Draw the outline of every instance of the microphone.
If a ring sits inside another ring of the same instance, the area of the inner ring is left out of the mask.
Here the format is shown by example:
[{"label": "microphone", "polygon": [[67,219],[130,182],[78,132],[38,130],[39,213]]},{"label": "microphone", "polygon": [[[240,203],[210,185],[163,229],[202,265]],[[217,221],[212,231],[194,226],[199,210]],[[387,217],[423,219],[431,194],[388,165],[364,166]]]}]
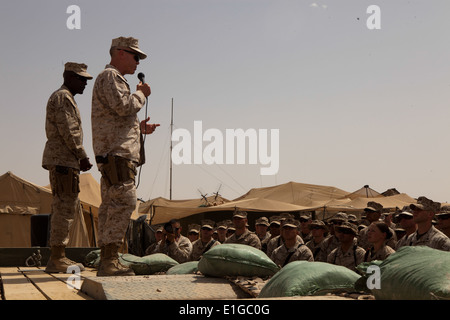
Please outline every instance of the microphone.
[{"label": "microphone", "polygon": [[142,83],[143,85],[145,82],[145,76],[141,71],[137,76],[138,78]]}]

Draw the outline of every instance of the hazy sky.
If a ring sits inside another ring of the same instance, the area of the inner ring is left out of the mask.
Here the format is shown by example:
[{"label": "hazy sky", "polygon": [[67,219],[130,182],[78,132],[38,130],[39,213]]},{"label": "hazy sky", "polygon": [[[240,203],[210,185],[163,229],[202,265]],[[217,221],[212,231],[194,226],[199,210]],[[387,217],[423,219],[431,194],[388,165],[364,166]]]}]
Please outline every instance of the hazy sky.
[{"label": "hazy sky", "polygon": [[[146,140],[147,163],[142,168],[138,196],[146,200],[160,196],[169,197],[170,105],[174,98],[174,129],[183,128],[194,133],[194,121],[202,121],[203,131],[213,128],[225,133],[227,129],[279,129],[279,169],[277,175],[261,176],[261,164],[177,165],[173,167],[173,199],[199,198],[199,190],[210,195],[220,187],[221,195],[232,200],[255,187],[269,186],[291,181],[332,186],[351,192],[367,184],[379,192],[394,188],[413,197],[424,195],[436,201],[450,201],[450,40],[448,36],[450,0],[343,1],[333,0],[307,1],[261,0],[57,1],[0,1],[0,28],[2,45],[0,64],[1,119],[0,124],[1,146],[0,175],[8,171],[39,185],[49,185],[48,172],[41,167],[42,154],[45,143],[45,111],[48,98],[62,83],[63,64],[69,61],[87,63],[89,72],[95,77],[109,62],[108,52],[112,39],[122,35],[139,38],[140,48],[150,56],[139,64],[137,72],[144,72],[152,90],[148,106],[149,116],[162,126]],[[94,164],[90,119],[93,79],[83,94],[75,97],[82,115],[85,149]],[[366,22],[373,14],[365,12],[371,4],[381,8],[380,29],[370,30]],[[69,30],[66,23],[72,14],[66,12],[70,4],[80,7],[80,29]],[[138,81],[135,75],[127,75],[133,92]],[[98,181],[100,176],[95,166],[90,171]],[[146,115],[143,108],[139,113],[140,120]]]}]

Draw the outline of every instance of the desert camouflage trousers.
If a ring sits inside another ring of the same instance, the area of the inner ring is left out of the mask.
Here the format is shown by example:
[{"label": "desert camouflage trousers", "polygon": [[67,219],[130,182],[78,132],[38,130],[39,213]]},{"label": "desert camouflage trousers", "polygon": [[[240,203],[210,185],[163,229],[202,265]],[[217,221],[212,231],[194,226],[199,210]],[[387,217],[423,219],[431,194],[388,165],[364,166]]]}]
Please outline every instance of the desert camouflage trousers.
[{"label": "desert camouflage trousers", "polygon": [[98,217],[98,245],[101,246],[112,244],[122,245],[124,236],[129,224],[131,215],[135,209],[137,203],[135,182],[133,178],[126,181],[111,185],[110,183],[106,182],[104,177],[102,175],[101,182],[101,190],[102,202],[99,208]]},{"label": "desert camouflage trousers", "polygon": [[56,166],[49,167],[49,175],[53,198],[51,208],[50,236],[49,245],[52,246],[67,246],[69,239],[69,231],[77,212],[81,210],[80,203],[78,196],[79,192],[79,171],[71,168]]}]

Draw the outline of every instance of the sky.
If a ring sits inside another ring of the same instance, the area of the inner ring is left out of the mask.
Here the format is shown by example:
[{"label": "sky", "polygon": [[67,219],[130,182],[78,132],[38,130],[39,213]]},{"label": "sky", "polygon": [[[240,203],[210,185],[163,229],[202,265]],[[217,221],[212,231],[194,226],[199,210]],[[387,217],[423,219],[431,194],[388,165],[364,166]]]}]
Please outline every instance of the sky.
[{"label": "sky", "polygon": [[[135,74],[126,76],[133,92],[138,84],[137,73],[144,72],[152,90],[147,110],[152,122],[162,124],[145,142],[147,163],[141,168],[137,196],[144,200],[160,197],[169,198],[169,177],[172,98],[174,130],[194,133],[194,122],[201,121],[203,133],[211,129],[223,134],[224,144],[227,130],[278,130],[278,171],[271,175],[261,175],[262,159],[260,155],[255,165],[250,163],[248,154],[258,146],[247,144],[245,164],[173,164],[172,199],[192,199],[218,192],[227,199],[235,199],[253,188],[266,187],[291,181],[337,187],[350,193],[366,185],[379,192],[394,188],[413,197],[425,196],[439,202],[450,201],[450,107],[450,38],[449,1],[383,0],[196,0],[94,1],[9,0],[0,2],[0,24],[2,47],[0,54],[0,131],[2,152],[0,174],[9,171],[38,185],[49,185],[48,172],[40,166],[45,142],[45,110],[49,96],[61,86],[64,62],[86,63],[90,74],[96,77],[109,62],[111,39],[122,36],[139,38],[139,46],[149,57],[141,61]],[[82,118],[85,150],[94,164],[90,118],[93,79],[82,94],[75,96]],[[79,7],[79,29],[68,28],[75,12],[66,10],[72,5]],[[196,147],[204,151],[211,142],[200,139]],[[100,175],[95,165],[89,172],[99,181]],[[380,12],[367,11],[370,5],[377,5]],[[145,118],[145,106],[138,114],[140,120]],[[368,28],[377,22],[379,29]]]}]

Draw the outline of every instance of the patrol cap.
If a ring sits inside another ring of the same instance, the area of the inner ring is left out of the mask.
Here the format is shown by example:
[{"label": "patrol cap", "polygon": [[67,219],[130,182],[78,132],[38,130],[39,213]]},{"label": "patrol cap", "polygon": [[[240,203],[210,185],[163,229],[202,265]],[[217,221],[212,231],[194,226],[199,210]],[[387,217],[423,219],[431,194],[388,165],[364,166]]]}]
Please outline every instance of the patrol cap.
[{"label": "patrol cap", "polygon": [[306,214],[301,214],[300,217],[300,221],[304,220],[307,221],[311,220],[311,216],[310,216]]},{"label": "patrol cap", "polygon": [[189,233],[199,233],[200,227],[200,225],[196,224],[189,224],[188,227]]},{"label": "patrol cap", "polygon": [[367,206],[364,210],[364,211],[369,212],[373,212],[382,213],[383,207],[382,205],[378,203],[373,201],[369,201],[367,204]]},{"label": "patrol cap", "polygon": [[269,226],[269,221],[267,217],[261,217],[257,219],[255,223],[255,225],[262,225]]},{"label": "patrol cap", "polygon": [[357,226],[353,224],[348,222],[345,222],[341,225],[337,226],[337,230],[339,231],[346,230],[351,230],[354,235],[356,235],[358,234],[358,230]]},{"label": "patrol cap", "polygon": [[289,218],[285,219],[282,223],[282,227],[287,227],[298,228],[299,224],[299,221],[291,218]]},{"label": "patrol cap", "polygon": [[357,222],[357,218],[356,215],[352,214],[348,214],[348,221],[356,223]]},{"label": "patrol cap", "polygon": [[120,48],[127,48],[134,52],[138,54],[140,59],[142,60],[146,58],[147,56],[144,52],[139,49],[139,46],[138,39],[131,37],[122,37],[122,36],[112,40],[111,47],[111,48],[115,47]]},{"label": "patrol cap", "polygon": [[243,218],[247,218],[247,213],[246,211],[236,210],[233,214],[233,219],[234,217]]},{"label": "patrol cap", "polygon": [[345,213],[343,212],[339,212],[335,214],[335,215],[331,217],[330,221],[343,221],[343,222],[347,221],[348,217],[349,216]]},{"label": "patrol cap", "polygon": [[66,62],[68,63],[65,63],[64,71],[69,71],[73,72],[78,75],[88,79],[93,79],[93,77],[88,73],[87,72],[87,65],[82,63]]},{"label": "patrol cap", "polygon": [[217,229],[227,229],[232,225],[232,221],[230,220],[224,220],[217,223]]},{"label": "patrol cap", "polygon": [[320,220],[313,220],[310,225],[310,228],[315,227],[321,228],[325,230],[327,230],[327,228],[324,222]]},{"label": "patrol cap", "polygon": [[439,217],[445,217],[450,216],[450,206],[448,205],[446,205],[441,207],[441,211],[435,216],[439,219]]},{"label": "patrol cap", "polygon": [[215,225],[214,221],[206,219],[201,221],[201,228],[204,229],[202,228],[207,228],[213,230],[214,228],[214,223]]},{"label": "patrol cap", "polygon": [[274,225],[275,226],[280,226],[281,222],[280,223],[281,217],[279,216],[271,216],[270,219],[270,226]]},{"label": "patrol cap", "polygon": [[440,203],[436,202],[433,201],[423,196],[422,196],[417,199],[417,203],[415,204],[410,204],[410,208],[413,210],[421,210],[425,211],[438,212],[440,208]]}]

